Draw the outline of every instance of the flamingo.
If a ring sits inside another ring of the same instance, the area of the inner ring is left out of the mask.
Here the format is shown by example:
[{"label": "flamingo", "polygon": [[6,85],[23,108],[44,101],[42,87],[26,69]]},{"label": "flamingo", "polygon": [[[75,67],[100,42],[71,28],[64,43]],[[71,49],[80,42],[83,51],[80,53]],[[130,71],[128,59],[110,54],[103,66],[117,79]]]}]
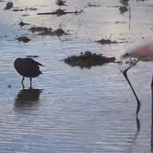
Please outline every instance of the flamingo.
[{"label": "flamingo", "polygon": [[121,57],[121,59],[133,58],[138,59],[131,63],[133,64],[129,65],[131,66],[127,68],[126,71],[133,67],[135,65],[140,61],[144,61],[145,62],[149,61],[153,61],[153,41],[148,41],[150,42],[146,42],[136,47],[125,52]]},{"label": "flamingo", "polygon": [[18,73],[22,76],[23,76],[21,83],[22,83],[24,89],[24,85],[23,82],[25,77],[30,78],[30,88],[32,88],[32,78],[33,78],[37,77],[41,74],[43,73],[39,70],[39,66],[43,66],[42,64],[30,58],[17,58],[14,62],[14,67]]},{"label": "flamingo", "polygon": [[[125,52],[121,57],[121,59],[134,58],[137,60],[134,60],[128,68],[127,68],[122,72],[125,78],[129,84],[132,90],[137,101],[137,108],[136,112],[137,116],[140,109],[141,103],[136,94],[132,86],[132,85],[129,80],[127,75],[127,71],[137,64],[140,61],[148,62],[149,61],[153,61],[153,41],[152,41],[147,42],[149,41],[145,42],[142,44],[130,50]],[[153,91],[153,78],[152,76],[152,80],[151,85]]]},{"label": "flamingo", "polygon": [[146,43],[145,43],[141,45],[134,48],[133,49],[126,52],[120,57],[122,58],[135,58],[137,59],[136,63],[138,63],[138,61],[153,61],[153,42],[148,42]]},{"label": "flamingo", "polygon": [[[126,69],[123,72],[123,74],[130,86],[132,90],[137,102],[136,119],[138,121],[139,121],[138,116],[139,111],[141,106],[141,103],[136,94],[133,87],[132,86],[132,85],[129,80],[127,76],[127,71],[131,68],[137,63],[140,61],[145,61],[145,62],[149,61],[153,61],[153,41],[148,43],[144,42],[146,43],[143,44],[131,50],[124,53],[121,57],[122,58],[134,58],[138,59]],[[151,148],[153,148],[153,77],[152,75],[151,90],[152,95],[151,98],[152,96],[151,100],[152,99],[151,114],[152,118],[151,123]],[[139,126],[136,127],[140,127],[140,126],[140,122],[137,122],[137,126],[138,124]],[[140,130],[139,128],[138,130]]]}]

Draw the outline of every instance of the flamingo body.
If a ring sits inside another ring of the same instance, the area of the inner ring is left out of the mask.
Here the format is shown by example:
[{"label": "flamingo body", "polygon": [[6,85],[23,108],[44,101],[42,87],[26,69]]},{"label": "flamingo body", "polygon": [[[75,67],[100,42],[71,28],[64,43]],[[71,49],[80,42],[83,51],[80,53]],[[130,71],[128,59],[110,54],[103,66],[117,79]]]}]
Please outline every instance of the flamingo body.
[{"label": "flamingo body", "polygon": [[153,61],[153,42],[149,42],[134,48],[134,49],[128,51],[121,56],[121,58],[132,58],[130,57],[134,58],[137,58],[138,60],[145,61]]},{"label": "flamingo body", "polygon": [[[138,98],[133,88],[131,83],[128,78],[127,73],[127,71],[131,69],[134,66],[140,61],[153,61],[153,40],[149,41],[147,41],[146,43],[146,41],[142,44],[137,47],[134,48],[124,53],[121,57],[122,59],[125,58],[136,58],[138,59],[133,61],[135,62],[130,63],[130,66],[124,70],[121,70],[125,78],[129,84],[131,89],[132,89],[134,95],[137,101],[137,108],[136,112],[137,116],[140,109],[141,103]],[[151,86],[152,90],[152,94],[153,92],[153,76],[152,78]],[[153,107],[152,108],[153,110]]]}]

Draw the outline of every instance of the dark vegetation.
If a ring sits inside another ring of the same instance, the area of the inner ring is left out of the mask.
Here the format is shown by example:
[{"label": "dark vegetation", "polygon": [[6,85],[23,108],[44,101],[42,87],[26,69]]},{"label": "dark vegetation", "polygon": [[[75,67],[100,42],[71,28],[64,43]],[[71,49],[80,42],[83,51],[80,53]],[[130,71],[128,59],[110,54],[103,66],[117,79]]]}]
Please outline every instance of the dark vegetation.
[{"label": "dark vegetation", "polygon": [[128,11],[129,10],[128,6],[129,8],[129,2],[128,4],[129,0],[120,0],[120,3],[123,5],[119,7],[119,10],[121,14],[122,14]]},{"label": "dark vegetation", "polygon": [[37,33],[37,35],[42,35],[55,36],[59,36],[68,35],[68,33],[67,33],[61,28],[55,29],[57,30],[52,30],[52,28],[42,27],[38,27],[34,26],[28,29],[30,30],[30,31],[34,33]]},{"label": "dark vegetation", "polygon": [[121,6],[119,7],[120,13],[123,13],[128,11],[128,8],[125,6]]},{"label": "dark vegetation", "polygon": [[104,45],[110,44],[114,44],[119,43],[117,41],[113,41],[109,39],[101,39],[97,41],[95,42],[97,42]]},{"label": "dark vegetation", "polygon": [[49,32],[53,30],[50,28],[38,26],[39,27],[36,26],[34,26],[28,29],[29,30],[34,33],[41,32]]},{"label": "dark vegetation", "polygon": [[21,22],[19,24],[21,27],[27,25],[31,25],[28,23],[26,23],[21,20]]},{"label": "dark vegetation", "polygon": [[71,66],[79,66],[81,68],[91,68],[93,66],[98,66],[103,65],[107,63],[114,63],[116,59],[114,58],[116,57],[106,57],[101,54],[91,53],[93,52],[87,51],[84,53],[82,53],[78,56],[73,55],[69,57],[64,59],[64,62]]},{"label": "dark vegetation", "polygon": [[29,38],[25,36],[21,36],[21,37],[16,38],[20,43],[21,41],[25,43],[27,43],[32,39],[29,39]]},{"label": "dark vegetation", "polygon": [[76,15],[83,12],[83,10],[78,10],[80,11],[75,10],[77,11],[72,11],[66,12],[65,9],[57,9],[57,10],[53,12],[49,12],[37,13],[37,15],[58,15],[59,16],[69,14],[76,14]]},{"label": "dark vegetation", "polygon": [[6,7],[4,9],[8,10],[12,8],[13,6],[13,2],[7,2]]},{"label": "dark vegetation", "polygon": [[11,10],[15,12],[25,11],[29,11],[27,10],[32,11],[36,11],[38,9],[36,8],[29,7],[31,8],[28,7],[24,8],[20,8],[16,7]]},{"label": "dark vegetation", "polygon": [[36,55],[28,55],[25,57],[30,58],[36,58],[40,56]]},{"label": "dark vegetation", "polygon": [[102,6],[98,3],[94,2],[93,3],[89,2],[87,6],[90,7],[99,7]]}]

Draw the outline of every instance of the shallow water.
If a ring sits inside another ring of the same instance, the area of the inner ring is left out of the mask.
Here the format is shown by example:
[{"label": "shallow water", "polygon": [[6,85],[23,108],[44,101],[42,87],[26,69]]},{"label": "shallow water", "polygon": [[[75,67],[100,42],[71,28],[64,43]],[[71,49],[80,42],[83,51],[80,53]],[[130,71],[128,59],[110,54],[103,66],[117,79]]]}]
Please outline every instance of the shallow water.
[{"label": "shallow water", "polygon": [[[59,17],[50,15],[46,16],[41,16],[35,15],[39,12],[47,12],[57,9],[54,1],[45,0],[13,0],[14,6],[23,8],[28,7],[36,7],[37,11],[12,12],[11,10],[3,10],[6,2],[0,2],[0,48],[1,54],[0,67],[1,71],[0,78],[1,83],[0,90],[0,153],[52,153],[103,153],[147,153],[151,152],[151,96],[150,85],[152,73],[152,63],[145,63],[141,62],[128,73],[135,90],[142,104],[139,114],[139,120],[136,120],[136,101],[130,88],[120,71],[117,64],[109,64],[89,69],[81,69],[77,67],[71,67],[65,64],[61,60],[71,55],[86,51],[90,51],[103,54],[109,56],[114,56],[118,58],[124,51],[136,42],[152,36],[152,1],[140,2],[134,1],[130,2],[132,15],[130,29],[129,28],[129,11],[121,15],[117,6],[123,5],[117,0],[99,0],[100,7],[85,7],[91,1],[87,0],[75,0],[71,1],[67,0],[68,10],[84,9],[83,14],[73,15],[67,15]],[[20,82],[21,78],[14,69],[13,64],[14,60],[18,57],[24,57],[27,55],[39,55],[36,59],[46,67],[42,69],[43,75],[33,80],[33,89],[29,89],[29,79],[25,80],[26,90],[22,90]],[[30,26],[35,25],[51,27],[55,30],[61,22],[64,30],[70,30],[71,35],[63,37],[61,42],[58,37],[46,37],[36,36],[32,34],[27,30]],[[123,43],[103,46],[94,42],[104,37],[119,41],[126,41],[129,43]],[[15,38],[22,35],[28,35],[32,40],[28,43],[19,43]],[[32,25],[21,28],[18,24],[22,20]],[[123,24],[119,23],[115,24],[117,21],[126,23]],[[22,17],[27,13],[29,16]]]}]

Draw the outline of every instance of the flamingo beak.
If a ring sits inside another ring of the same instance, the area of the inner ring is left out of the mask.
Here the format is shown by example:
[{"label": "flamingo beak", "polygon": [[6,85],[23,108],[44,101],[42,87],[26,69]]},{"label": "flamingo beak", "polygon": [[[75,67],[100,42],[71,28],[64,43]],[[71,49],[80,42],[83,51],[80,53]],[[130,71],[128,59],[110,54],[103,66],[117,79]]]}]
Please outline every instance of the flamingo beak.
[{"label": "flamingo beak", "polygon": [[129,55],[129,53],[126,53],[122,55],[121,58],[121,59],[125,58],[129,58],[130,53]]}]

